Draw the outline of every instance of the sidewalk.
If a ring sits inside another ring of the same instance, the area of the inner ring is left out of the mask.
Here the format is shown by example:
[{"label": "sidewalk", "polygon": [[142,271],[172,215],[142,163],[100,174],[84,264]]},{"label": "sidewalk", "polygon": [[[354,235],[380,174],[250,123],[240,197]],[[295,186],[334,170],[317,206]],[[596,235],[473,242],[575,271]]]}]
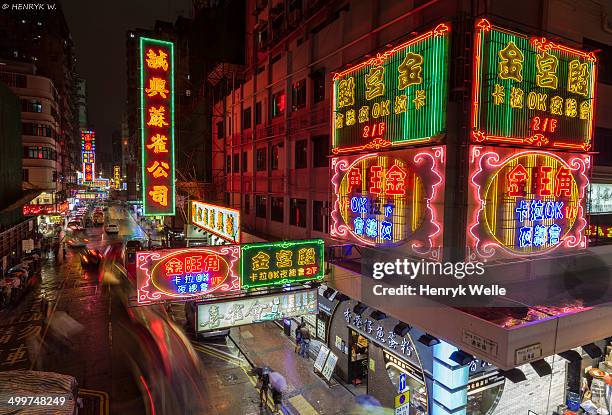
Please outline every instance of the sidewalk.
[{"label": "sidewalk", "polygon": [[283,403],[293,414],[308,415],[330,415],[346,413],[347,408],[354,402],[354,396],[342,386],[337,384],[330,387],[313,372],[313,360],[300,357],[294,350],[294,344],[282,331],[278,326],[271,322],[267,322],[232,329],[230,336],[250,362],[256,366],[267,366],[285,376],[288,385],[283,394]]}]

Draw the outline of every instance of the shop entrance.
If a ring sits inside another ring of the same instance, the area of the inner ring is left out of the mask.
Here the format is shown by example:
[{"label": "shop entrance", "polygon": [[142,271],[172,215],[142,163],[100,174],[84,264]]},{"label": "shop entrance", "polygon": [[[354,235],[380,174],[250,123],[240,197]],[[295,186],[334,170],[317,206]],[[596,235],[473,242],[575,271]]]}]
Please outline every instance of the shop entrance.
[{"label": "shop entrance", "polygon": [[367,394],[368,364],[368,355],[369,343],[368,339],[364,337],[352,329],[349,329],[349,348],[350,352],[349,371],[349,382],[357,388],[364,391],[362,392]]}]

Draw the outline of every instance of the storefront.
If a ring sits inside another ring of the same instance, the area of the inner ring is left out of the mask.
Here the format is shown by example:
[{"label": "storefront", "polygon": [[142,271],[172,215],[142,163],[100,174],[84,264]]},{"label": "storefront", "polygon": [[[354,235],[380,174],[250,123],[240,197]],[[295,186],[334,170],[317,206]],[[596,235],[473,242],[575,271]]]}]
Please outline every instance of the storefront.
[{"label": "storefront", "polygon": [[46,238],[50,238],[56,236],[61,230],[64,218],[61,214],[52,214],[50,215],[39,215],[37,218],[37,228],[39,232],[42,236]]},{"label": "storefront", "polygon": [[369,394],[376,398],[386,407],[395,408],[396,398],[401,391],[409,391],[409,415],[427,414],[429,405],[428,386],[432,381],[431,369],[432,365],[432,349],[413,340],[425,334],[420,331],[354,300],[348,300],[339,303],[335,308],[329,325],[328,344],[330,349],[338,358],[335,373],[338,379],[344,383],[357,394]]}]

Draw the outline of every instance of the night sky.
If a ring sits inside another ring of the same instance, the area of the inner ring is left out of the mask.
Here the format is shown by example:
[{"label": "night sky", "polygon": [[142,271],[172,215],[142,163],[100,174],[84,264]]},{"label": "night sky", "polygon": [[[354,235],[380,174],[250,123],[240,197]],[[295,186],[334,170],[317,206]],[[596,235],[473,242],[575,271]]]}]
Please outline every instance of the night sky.
[{"label": "night sky", "polygon": [[151,29],[157,19],[174,22],[179,15],[190,17],[192,3],[188,0],[106,0],[102,2],[95,2],[79,0],[63,0],[62,5],[75,45],[77,56],[77,68],[81,77],[86,80],[88,92],[88,122],[96,131],[96,135],[102,152],[110,153],[111,134],[115,130],[121,130],[121,117],[126,108],[126,80],[125,35],[127,30],[136,28]]}]

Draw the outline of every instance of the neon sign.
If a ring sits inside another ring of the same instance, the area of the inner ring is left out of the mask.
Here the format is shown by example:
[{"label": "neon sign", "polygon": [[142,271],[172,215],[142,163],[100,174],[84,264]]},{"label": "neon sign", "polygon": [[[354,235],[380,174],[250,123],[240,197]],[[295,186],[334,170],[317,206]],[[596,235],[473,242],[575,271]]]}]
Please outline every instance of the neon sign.
[{"label": "neon sign", "polygon": [[332,159],[333,210],[331,216],[331,236],[337,239],[352,241],[361,244],[380,247],[397,246],[408,242],[412,253],[437,259],[442,241],[442,209],[444,184],[443,179],[445,160],[445,147],[433,147],[428,149],[409,149],[359,156],[336,157]]},{"label": "neon sign", "polygon": [[608,239],[612,239],[612,226],[589,225],[586,229],[585,231],[585,235],[588,236],[604,238]]},{"label": "neon sign", "polygon": [[558,249],[586,248],[586,239],[583,234],[586,225],[585,214],[585,190],[588,185],[588,174],[590,166],[590,157],[586,155],[569,154],[532,150],[525,151],[476,146],[470,148],[470,194],[469,211],[472,216],[468,229],[468,246],[470,260],[495,257],[540,255]]},{"label": "neon sign", "polygon": [[82,158],[82,163],[83,181],[89,183],[93,182],[95,179],[95,135],[94,131],[88,130],[82,130],[81,135],[82,143],[81,141],[82,152],[81,150]]},{"label": "neon sign", "polygon": [[174,152],[174,46],[172,42],[140,37],[140,104],[142,167],[142,182],[144,215],[152,216],[175,215],[175,175]]},{"label": "neon sign", "polygon": [[242,245],[241,262],[241,286],[245,289],[249,289],[270,286],[275,286],[322,279],[324,275],[324,242],[321,238],[316,240],[290,241],[284,241],[268,243],[258,243]]},{"label": "neon sign", "polygon": [[240,247],[236,245],[221,246],[192,249],[171,249],[151,251],[139,251],[136,255],[138,302],[143,303],[168,299],[178,299],[214,295],[230,292],[239,291],[240,287],[238,272],[238,264],[240,257]]},{"label": "neon sign", "polygon": [[333,79],[332,150],[334,154],[341,154],[369,150],[379,150],[393,145],[410,144],[429,141],[444,133],[446,122],[447,80],[448,74],[449,24],[439,24],[435,28],[389,50],[339,73],[334,74]]},{"label": "neon sign", "polygon": [[240,243],[240,211],[234,209],[218,206],[197,201],[191,201],[191,223],[232,243]]},{"label": "neon sign", "polygon": [[120,171],[120,167],[119,165],[115,165],[113,168],[113,183],[116,190],[120,189],[120,182],[121,178]]},{"label": "neon sign", "polygon": [[577,50],[551,41],[545,38],[534,38],[492,25],[487,19],[477,21],[474,52],[472,140],[476,142],[493,143],[506,143],[530,146],[587,151],[591,148],[595,102],[596,60],[594,53]]}]

